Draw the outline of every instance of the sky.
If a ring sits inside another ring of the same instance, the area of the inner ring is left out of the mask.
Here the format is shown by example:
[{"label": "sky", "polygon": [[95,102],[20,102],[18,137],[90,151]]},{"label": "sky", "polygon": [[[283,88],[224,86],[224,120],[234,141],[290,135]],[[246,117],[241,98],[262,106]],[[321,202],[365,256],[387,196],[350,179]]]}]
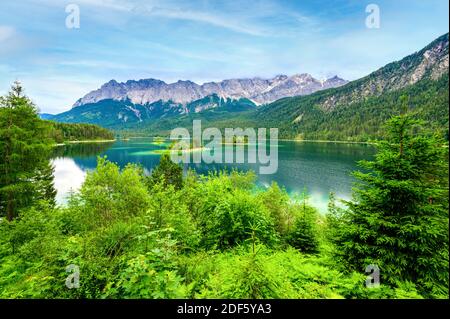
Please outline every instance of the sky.
[{"label": "sky", "polygon": [[[348,80],[360,78],[389,63],[419,50],[439,36],[449,31],[448,0],[249,0],[204,0],[194,1],[172,0],[0,0],[0,94],[5,94],[14,80],[21,81],[27,94],[42,112],[56,114],[70,109],[76,100],[112,79],[120,81],[154,78],[170,83],[182,79],[201,83],[226,79],[255,77],[270,78],[279,74],[309,73],[320,80],[336,75]],[[367,28],[366,18],[373,13],[365,11],[370,3],[379,7],[379,28]],[[70,28],[74,12],[70,4],[76,5],[79,10],[79,28]]]}]

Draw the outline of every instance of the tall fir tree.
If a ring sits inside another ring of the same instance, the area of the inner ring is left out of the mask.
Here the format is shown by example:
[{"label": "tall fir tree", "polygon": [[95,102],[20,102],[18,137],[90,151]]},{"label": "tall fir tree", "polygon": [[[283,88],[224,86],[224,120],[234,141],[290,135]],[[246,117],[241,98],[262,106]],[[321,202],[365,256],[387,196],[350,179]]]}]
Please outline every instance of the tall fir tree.
[{"label": "tall fir tree", "polygon": [[[338,254],[348,269],[363,271],[369,264],[375,264],[379,267],[382,282],[394,286],[398,283],[407,281],[415,283],[423,293],[433,295],[448,295],[448,150],[444,141],[436,135],[426,131],[422,123],[412,119],[412,115],[404,114],[390,119],[386,124],[387,139],[378,145],[378,151],[373,161],[360,162],[365,172],[354,172],[356,178],[360,181],[354,189],[353,201],[347,202],[348,209],[341,213],[340,222],[336,224],[338,229],[334,234]],[[402,102],[408,102],[403,97]]]},{"label": "tall fir tree", "polygon": [[173,185],[176,190],[182,189],[183,183],[183,170],[181,166],[173,162],[168,154],[163,154],[160,159],[160,163],[154,168],[151,175],[148,180],[148,184],[150,188],[154,185],[162,180],[165,185]]},{"label": "tall fir tree", "polygon": [[56,196],[57,192],[54,186],[54,166],[49,162],[51,161],[47,161],[41,164],[37,169],[35,178],[36,188],[36,199],[43,200],[47,201],[51,206],[56,206]]},{"label": "tall fir tree", "polygon": [[[38,116],[38,111],[34,104],[24,95],[22,85],[16,81],[8,94],[0,99],[0,214],[11,220],[16,217],[21,209],[32,205],[35,200],[39,199],[42,185],[42,175],[48,165],[48,156],[52,141],[48,138],[49,134],[48,127]],[[50,179],[47,169],[46,180]],[[45,191],[49,197],[51,192]]]}]

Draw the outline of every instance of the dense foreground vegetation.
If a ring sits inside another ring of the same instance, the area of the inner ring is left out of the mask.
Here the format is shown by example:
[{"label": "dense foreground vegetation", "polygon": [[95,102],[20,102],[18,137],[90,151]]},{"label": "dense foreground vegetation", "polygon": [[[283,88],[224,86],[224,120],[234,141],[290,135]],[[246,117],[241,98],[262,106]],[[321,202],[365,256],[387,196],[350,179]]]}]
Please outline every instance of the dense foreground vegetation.
[{"label": "dense foreground vegetation", "polygon": [[[436,276],[429,271],[445,261],[445,214],[435,216],[437,237],[432,245],[442,250],[442,255],[434,251],[422,269],[415,264],[404,265],[409,271],[404,271],[397,262],[394,243],[381,241],[379,247],[393,249],[380,256],[368,251],[367,260],[354,262],[351,271],[338,260],[342,257],[328,239],[333,232],[339,231],[345,234],[333,238],[352,240],[355,233],[350,224],[335,225],[346,222],[344,218],[336,220],[336,213],[324,218],[308,205],[306,196],[291,201],[286,193],[275,184],[266,190],[255,190],[253,173],[222,172],[200,177],[192,171],[183,179],[180,169],[163,156],[162,162],[150,177],[146,177],[140,168],[131,164],[120,170],[116,165],[100,157],[96,172],[89,174],[80,192],[72,196],[67,207],[59,209],[42,200],[23,212],[12,222],[0,222],[0,257],[2,261],[0,269],[0,295],[7,298],[44,297],[81,298],[202,298],[213,297],[236,298],[388,298],[445,297],[447,293],[445,284],[446,270],[444,266]],[[379,288],[364,288],[366,263],[381,263],[383,285]],[[72,264],[80,268],[80,286],[76,290],[65,287],[66,267]],[[408,257],[420,256],[421,252],[414,249],[414,242],[406,243],[397,231],[399,245],[411,245]],[[350,257],[359,252],[347,246],[354,241],[343,242]],[[395,265],[398,271],[382,273]],[[415,279],[408,278],[411,270],[415,273]],[[430,226],[419,225],[431,231]],[[333,212],[338,208],[330,205]]]},{"label": "dense foreground vegetation", "polygon": [[[97,169],[89,173],[80,191],[72,194],[66,207],[55,206],[51,177],[37,178],[47,162],[39,156],[48,149],[41,139],[34,140],[29,127],[37,132],[42,123],[27,100],[15,95],[12,108],[29,109],[29,117],[14,118],[14,126],[8,126],[0,132],[0,154],[13,154],[2,158],[0,188],[0,297],[7,298],[448,298],[448,148],[438,135],[425,129],[423,124],[404,114],[391,119],[386,125],[387,139],[378,145],[378,153],[373,161],[362,163],[365,172],[354,173],[360,182],[354,189],[354,198],[343,207],[332,198],[327,216],[321,216],[308,203],[307,193],[291,198],[275,183],[266,189],[255,188],[255,175],[251,172],[211,172],[207,177],[190,171],[186,174],[165,155],[148,177],[141,166],[130,164],[122,168],[104,158],[99,158]],[[375,279],[367,288],[365,269],[374,264],[380,271],[380,286]],[[29,156],[36,156],[32,162],[28,163]]]}]

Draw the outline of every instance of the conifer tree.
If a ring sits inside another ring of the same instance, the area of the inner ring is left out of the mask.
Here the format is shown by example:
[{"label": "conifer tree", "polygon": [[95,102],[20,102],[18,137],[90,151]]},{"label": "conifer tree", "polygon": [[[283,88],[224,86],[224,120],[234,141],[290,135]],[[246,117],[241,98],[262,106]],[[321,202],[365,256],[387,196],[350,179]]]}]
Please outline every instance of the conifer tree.
[{"label": "conifer tree", "polygon": [[50,143],[48,136],[48,127],[38,118],[38,111],[34,104],[24,95],[22,86],[19,82],[15,82],[12,87],[8,95],[0,99],[0,215],[6,215],[7,219],[10,220],[17,216],[19,210],[32,204],[37,197],[39,184],[36,181],[38,171],[48,164],[48,158]]},{"label": "conifer tree", "polygon": [[176,190],[181,189],[183,184],[183,170],[181,166],[173,162],[168,154],[163,154],[160,159],[160,163],[154,168],[148,182],[149,186],[151,187],[155,184],[163,180],[164,185],[173,185]]},{"label": "conifer tree", "polygon": [[380,269],[381,281],[394,286],[398,283],[407,281],[415,283],[421,291],[433,294],[448,294],[448,149],[440,138],[424,129],[423,123],[412,119],[411,115],[404,114],[387,121],[387,140],[378,145],[378,152],[373,161],[364,161],[360,163],[366,172],[354,172],[360,182],[354,190],[353,200],[347,202],[348,208],[342,215],[338,231],[334,232],[337,245],[337,252],[342,258],[347,268],[362,271],[370,264],[376,264]]},{"label": "conifer tree", "polygon": [[37,170],[35,180],[36,183],[37,199],[45,200],[52,206],[56,205],[56,200],[55,200],[57,192],[54,186],[54,166],[48,161],[42,164]]}]

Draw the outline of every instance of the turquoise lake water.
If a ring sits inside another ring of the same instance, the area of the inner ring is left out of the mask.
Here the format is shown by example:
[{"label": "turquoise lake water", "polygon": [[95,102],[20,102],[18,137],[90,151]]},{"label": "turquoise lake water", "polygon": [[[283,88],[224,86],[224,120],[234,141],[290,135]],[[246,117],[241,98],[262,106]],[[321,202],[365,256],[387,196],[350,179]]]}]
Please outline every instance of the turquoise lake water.
[{"label": "turquoise lake water", "polygon": [[[326,211],[329,193],[334,192],[338,198],[347,199],[351,198],[351,189],[354,178],[349,174],[357,168],[357,161],[365,159],[371,159],[375,152],[373,146],[361,144],[309,142],[278,141],[278,169],[275,174],[265,175],[259,174],[259,164],[214,164],[199,163],[183,164],[185,170],[192,168],[202,175],[210,170],[217,170],[234,167],[240,170],[254,170],[258,176],[257,182],[260,187],[267,187],[274,181],[285,188],[290,194],[299,193],[306,189],[310,197],[310,203],[322,212]],[[158,164],[160,155],[157,150],[164,150],[167,144],[158,145],[152,138],[136,138],[126,141],[118,141],[110,143],[75,144],[57,147],[54,154],[53,163],[55,167],[55,186],[58,192],[57,201],[63,205],[70,191],[76,191],[81,185],[88,171],[95,169],[97,157],[106,155],[109,160],[117,163],[122,167],[128,163],[138,163],[143,166],[147,174],[151,173],[152,168]]]}]

